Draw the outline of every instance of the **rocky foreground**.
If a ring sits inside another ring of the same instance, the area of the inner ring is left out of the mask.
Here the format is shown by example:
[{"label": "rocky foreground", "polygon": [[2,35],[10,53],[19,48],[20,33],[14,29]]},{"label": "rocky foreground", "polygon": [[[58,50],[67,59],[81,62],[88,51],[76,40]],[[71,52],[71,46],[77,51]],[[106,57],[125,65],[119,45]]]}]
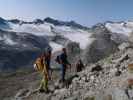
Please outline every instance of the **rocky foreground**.
[{"label": "rocky foreground", "polygon": [[[71,74],[68,80],[65,85],[66,86],[62,86],[57,82],[53,82],[54,84],[54,86],[52,85],[51,84],[50,89],[52,92],[48,94],[42,93],[40,93],[34,89],[29,89],[25,88],[20,90],[11,100],[133,100],[133,72],[132,68],[128,68],[130,67],[128,66],[133,63],[133,50],[132,46],[129,45],[125,43],[119,46],[119,48],[120,50],[117,52],[102,60],[96,63],[87,65],[85,69],[81,72],[79,73],[75,73]],[[132,65],[130,66],[131,67],[132,67]]]}]

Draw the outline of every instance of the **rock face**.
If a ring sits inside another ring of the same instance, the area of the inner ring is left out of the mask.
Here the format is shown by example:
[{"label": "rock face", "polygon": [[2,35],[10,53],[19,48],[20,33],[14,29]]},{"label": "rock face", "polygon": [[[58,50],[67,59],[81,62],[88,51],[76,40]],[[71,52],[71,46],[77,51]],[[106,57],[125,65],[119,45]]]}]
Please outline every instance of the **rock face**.
[{"label": "rock face", "polygon": [[117,50],[117,44],[113,41],[110,39],[110,34],[106,34],[98,35],[100,34],[95,34],[96,39],[92,42],[92,44],[87,47],[84,53],[84,59],[85,63],[94,63],[103,58],[108,56],[113,53]]},{"label": "rock face", "polygon": [[67,48],[68,55],[68,59],[72,62],[76,61],[79,57],[81,50],[79,44],[79,43],[69,41],[67,42],[65,47]]},{"label": "rock face", "polygon": [[66,46],[68,53],[68,54],[72,54],[75,55],[80,53],[80,48],[79,43],[69,41],[66,45]]},{"label": "rock face", "polygon": [[79,43],[69,41],[65,44],[67,45],[65,46],[67,50],[68,54],[68,56],[75,56],[79,54],[80,54],[81,50],[79,44]]}]

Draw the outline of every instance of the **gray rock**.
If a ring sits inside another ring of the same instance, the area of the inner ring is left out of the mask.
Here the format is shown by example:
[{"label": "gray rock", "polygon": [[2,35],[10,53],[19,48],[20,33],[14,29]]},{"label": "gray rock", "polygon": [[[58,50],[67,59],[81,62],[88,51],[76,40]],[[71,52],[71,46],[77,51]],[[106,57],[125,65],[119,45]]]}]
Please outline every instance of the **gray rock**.
[{"label": "gray rock", "polygon": [[17,93],[15,97],[17,100],[22,99],[28,97],[31,93],[31,91],[27,89],[23,89],[21,90]]},{"label": "gray rock", "polygon": [[118,63],[116,64],[123,62],[124,60],[128,60],[129,58],[128,54],[126,52],[124,55],[123,53],[119,59],[112,60],[114,61],[111,62]]},{"label": "gray rock", "polygon": [[98,71],[102,71],[104,69],[100,66],[102,65],[96,65],[96,66],[92,68],[91,72]]},{"label": "gray rock", "polygon": [[118,46],[119,50],[124,50],[129,47],[130,47],[130,43],[126,42],[123,43]]},{"label": "gray rock", "polygon": [[123,73],[122,72],[118,70],[115,72],[115,76],[119,76]]}]

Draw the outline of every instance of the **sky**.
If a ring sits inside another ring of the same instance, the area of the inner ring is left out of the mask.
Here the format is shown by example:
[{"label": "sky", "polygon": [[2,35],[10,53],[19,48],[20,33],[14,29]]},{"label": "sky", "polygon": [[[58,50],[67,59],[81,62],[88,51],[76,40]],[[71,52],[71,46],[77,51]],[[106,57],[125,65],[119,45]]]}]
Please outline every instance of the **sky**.
[{"label": "sky", "polygon": [[108,21],[118,21],[133,20],[133,0],[0,0],[0,17],[7,19],[17,18],[25,20],[32,20],[38,18],[39,18],[43,19],[47,17],[51,17],[59,20],[68,21],[73,20],[83,25],[87,26],[91,26],[96,24],[97,23]]}]

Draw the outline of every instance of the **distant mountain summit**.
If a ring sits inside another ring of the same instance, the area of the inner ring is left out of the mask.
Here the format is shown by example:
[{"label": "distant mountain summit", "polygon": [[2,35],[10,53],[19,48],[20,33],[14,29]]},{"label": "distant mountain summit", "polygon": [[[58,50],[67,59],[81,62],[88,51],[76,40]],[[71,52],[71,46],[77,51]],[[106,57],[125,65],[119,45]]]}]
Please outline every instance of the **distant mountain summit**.
[{"label": "distant mountain summit", "polygon": [[48,17],[44,19],[44,22],[50,23],[58,26],[64,26],[62,25],[66,26],[70,26],[76,28],[84,29],[88,29],[88,28],[79,24],[74,21],[68,21],[64,22],[66,21],[61,21],[53,19],[49,17]]},{"label": "distant mountain summit", "polygon": [[0,29],[10,29],[10,27],[8,21],[0,17]]},{"label": "distant mountain summit", "polygon": [[23,21],[16,19],[12,19],[7,21],[15,24],[18,24]]},{"label": "distant mountain summit", "polygon": [[[88,27],[81,25],[77,23],[75,21],[60,21],[60,20],[57,20],[50,17],[45,18],[43,21],[42,19],[35,19],[36,20],[30,21],[31,22],[23,21],[18,19],[11,19],[11,20],[8,20],[8,22],[14,23],[14,24],[44,24],[44,23],[49,23],[55,25],[55,26],[69,26],[69,27],[73,27],[73,28],[80,28],[80,29],[84,29],[87,30],[87,29],[90,29]],[[3,19],[4,21],[7,21]],[[1,18],[2,19],[2,18]]]},{"label": "distant mountain summit", "polygon": [[36,19],[32,22],[35,24],[44,24],[44,21],[40,19]]}]

